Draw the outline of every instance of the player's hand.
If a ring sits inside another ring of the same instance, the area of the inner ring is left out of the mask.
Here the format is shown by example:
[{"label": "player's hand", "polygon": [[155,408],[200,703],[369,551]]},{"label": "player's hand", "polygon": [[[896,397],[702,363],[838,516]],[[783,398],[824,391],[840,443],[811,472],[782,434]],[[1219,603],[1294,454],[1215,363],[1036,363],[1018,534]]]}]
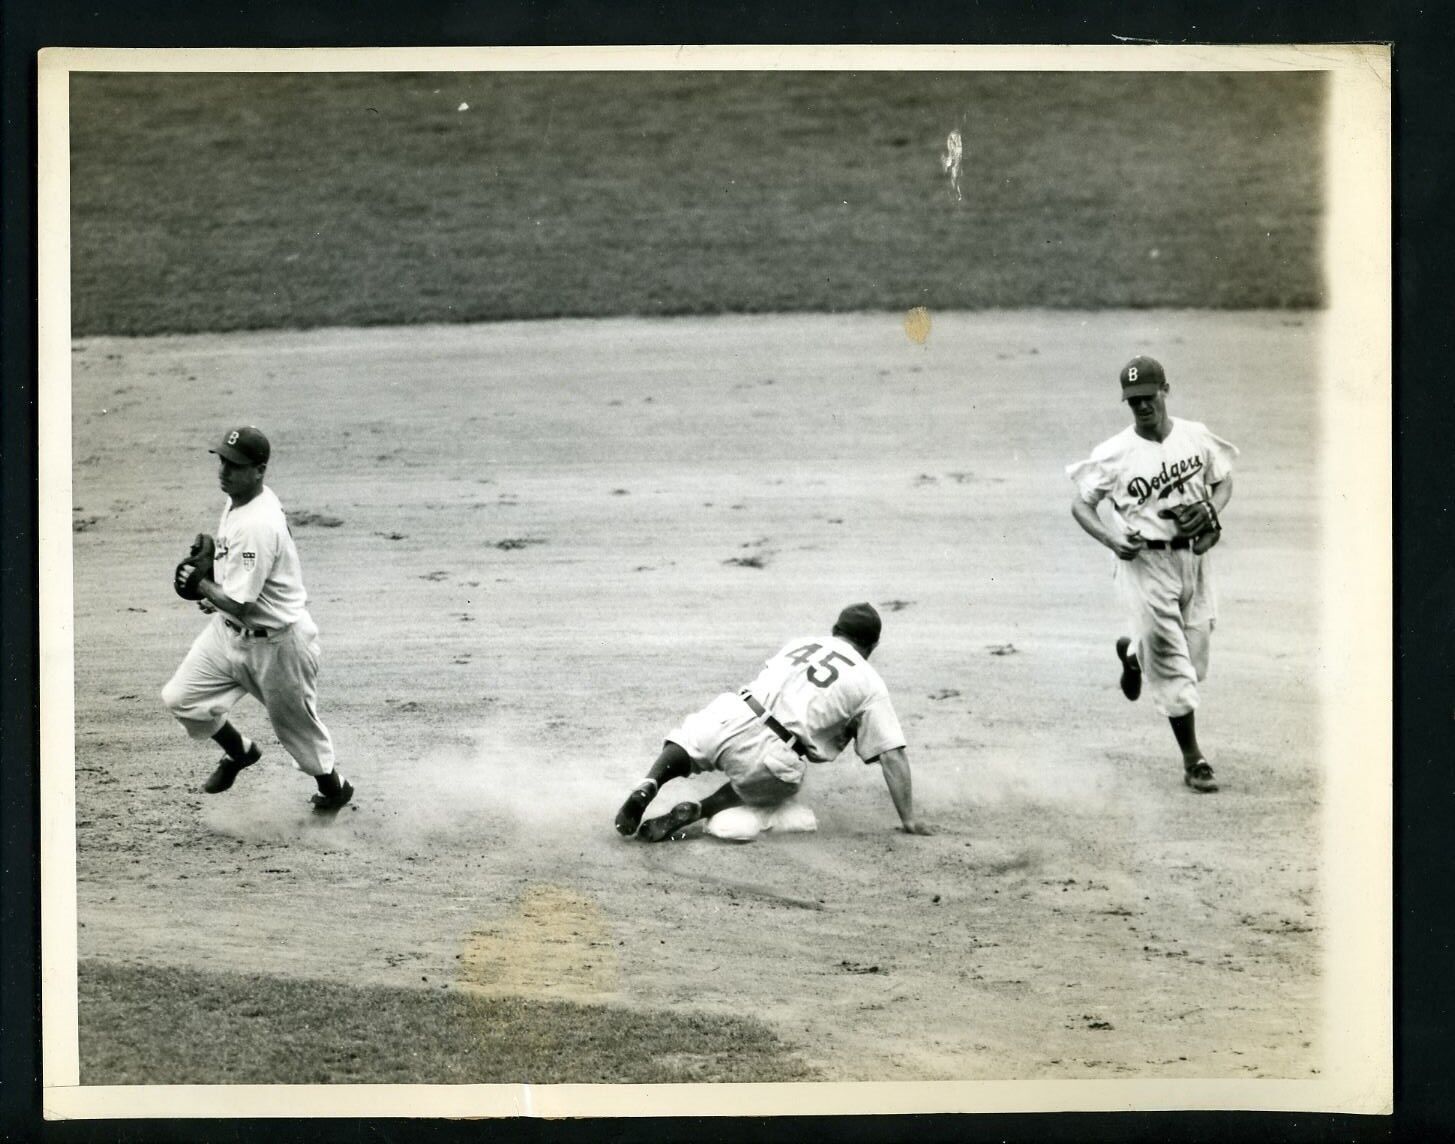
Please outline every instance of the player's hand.
[{"label": "player's hand", "polygon": [[904,833],[923,836],[929,836],[935,834],[935,829],[929,824],[919,820],[911,820],[902,823],[901,829]]},{"label": "player's hand", "polygon": [[216,606],[209,600],[204,598],[197,602],[199,610],[205,614],[211,615],[217,611]]},{"label": "player's hand", "polygon": [[1114,535],[1110,537],[1109,546],[1121,560],[1128,561],[1132,560],[1143,550],[1145,542],[1138,532],[1132,531],[1126,533],[1119,539]]}]

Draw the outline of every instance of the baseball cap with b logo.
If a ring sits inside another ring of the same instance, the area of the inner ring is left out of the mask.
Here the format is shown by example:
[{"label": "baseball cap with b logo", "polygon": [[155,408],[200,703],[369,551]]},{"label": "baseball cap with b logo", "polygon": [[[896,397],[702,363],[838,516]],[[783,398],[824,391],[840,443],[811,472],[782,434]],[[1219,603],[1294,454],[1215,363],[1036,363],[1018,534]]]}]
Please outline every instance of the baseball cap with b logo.
[{"label": "baseball cap with b logo", "polygon": [[270,456],[270,445],[264,434],[253,425],[231,429],[225,432],[217,444],[208,451],[236,464],[251,465],[266,463]]},{"label": "baseball cap with b logo", "polygon": [[1159,362],[1149,357],[1140,355],[1135,357],[1123,367],[1120,376],[1121,391],[1123,400],[1132,397],[1150,396],[1160,391],[1165,382],[1164,370]]}]

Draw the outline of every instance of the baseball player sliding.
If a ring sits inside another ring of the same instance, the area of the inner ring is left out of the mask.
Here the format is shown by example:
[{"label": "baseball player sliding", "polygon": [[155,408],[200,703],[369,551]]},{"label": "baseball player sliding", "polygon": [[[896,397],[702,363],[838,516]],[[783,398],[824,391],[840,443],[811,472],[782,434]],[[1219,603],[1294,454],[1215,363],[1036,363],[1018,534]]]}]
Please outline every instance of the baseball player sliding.
[{"label": "baseball player sliding", "polygon": [[173,576],[176,591],[212,617],[162,692],[162,701],[193,739],[212,738],[226,752],[202,788],[211,795],[230,789],[240,772],[262,758],[259,747],[236,729],[226,716],[245,693],[263,703],[277,736],[299,769],[314,777],[319,790],[311,799],[315,814],[334,815],[353,798],[353,786],[336,772],[332,741],[316,710],[316,681],[321,651],[317,628],[309,614],[298,555],[279,499],[263,482],[271,452],[267,438],[255,426],[229,430],[210,451],[219,457],[219,484],[228,497],[214,538],[201,536]]},{"label": "baseball player sliding", "polygon": [[[1161,364],[1141,355],[1124,366],[1120,378],[1122,396],[1132,410],[1133,424],[1096,447],[1089,458],[1065,468],[1077,489],[1071,513],[1085,531],[1116,554],[1115,583],[1131,632],[1117,641],[1121,689],[1128,700],[1137,700],[1146,681],[1155,708],[1168,718],[1182,754],[1185,784],[1198,793],[1218,790],[1214,774],[1197,741],[1194,715],[1199,702],[1198,683],[1207,676],[1210,636],[1216,620],[1216,599],[1210,550],[1221,536],[1220,516],[1233,494],[1232,463],[1239,451],[1197,422],[1171,418],[1166,409],[1167,382]],[[1110,504],[1110,523],[1098,513],[1103,500]]]},{"label": "baseball player sliding", "polygon": [[[704,818],[706,832],[724,840],[748,842],[764,831],[804,832],[818,827],[812,810],[795,799],[810,764],[831,761],[852,741],[861,760],[880,765],[904,832],[926,836],[933,830],[915,817],[905,740],[885,684],[868,659],[879,641],[882,621],[873,606],[865,603],[844,607],[829,635],[793,639],[771,658],[753,682],[739,691],[723,693],[669,734],[647,777],[630,794],[614,819],[618,832],[654,843],[681,836],[689,825]],[[709,769],[723,773],[729,781],[701,802],[681,802],[665,815],[642,822],[646,809],[666,781]]]}]

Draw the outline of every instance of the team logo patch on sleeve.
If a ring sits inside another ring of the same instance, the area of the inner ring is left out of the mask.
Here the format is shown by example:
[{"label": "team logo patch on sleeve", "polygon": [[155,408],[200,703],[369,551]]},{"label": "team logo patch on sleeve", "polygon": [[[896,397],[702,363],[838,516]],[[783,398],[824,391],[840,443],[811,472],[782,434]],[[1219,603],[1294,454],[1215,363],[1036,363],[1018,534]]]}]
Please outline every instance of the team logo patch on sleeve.
[{"label": "team logo patch on sleeve", "polygon": [[254,568],[256,564],[257,556],[256,552],[250,551],[244,551],[241,555],[241,560],[244,570],[251,572]]}]

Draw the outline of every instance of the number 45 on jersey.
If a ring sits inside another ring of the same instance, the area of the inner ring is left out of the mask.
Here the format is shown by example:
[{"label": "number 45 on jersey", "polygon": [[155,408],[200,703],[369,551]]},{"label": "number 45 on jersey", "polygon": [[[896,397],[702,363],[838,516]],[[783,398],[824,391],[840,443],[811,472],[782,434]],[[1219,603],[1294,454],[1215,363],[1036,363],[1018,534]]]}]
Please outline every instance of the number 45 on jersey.
[{"label": "number 45 on jersey", "polygon": [[[807,668],[807,680],[820,688],[828,688],[839,677],[840,671],[832,661],[837,660],[852,668],[855,662],[838,651],[830,650]],[[811,661],[816,654],[823,650],[823,645],[818,643],[808,643],[786,653],[790,663],[800,666]]]}]

